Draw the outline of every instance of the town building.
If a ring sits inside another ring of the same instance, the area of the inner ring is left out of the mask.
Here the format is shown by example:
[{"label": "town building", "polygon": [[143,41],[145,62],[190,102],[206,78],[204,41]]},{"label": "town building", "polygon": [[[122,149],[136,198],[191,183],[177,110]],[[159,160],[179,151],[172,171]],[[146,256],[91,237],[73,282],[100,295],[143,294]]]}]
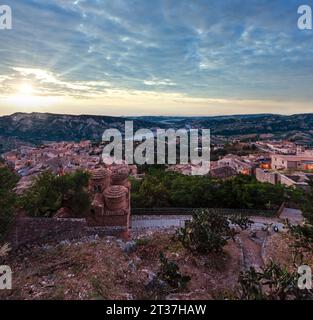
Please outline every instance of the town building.
[{"label": "town building", "polygon": [[286,155],[272,154],[271,157],[271,165],[272,169],[277,170],[308,170],[313,170],[313,155],[308,155],[304,154],[298,155]]}]

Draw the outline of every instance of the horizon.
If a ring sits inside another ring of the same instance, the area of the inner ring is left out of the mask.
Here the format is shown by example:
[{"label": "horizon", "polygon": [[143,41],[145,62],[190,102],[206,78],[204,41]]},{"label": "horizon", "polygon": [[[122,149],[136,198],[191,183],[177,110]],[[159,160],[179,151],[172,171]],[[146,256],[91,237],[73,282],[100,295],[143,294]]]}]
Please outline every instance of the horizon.
[{"label": "horizon", "polygon": [[302,0],[295,0],[291,2],[266,0],[262,2],[241,0],[221,2],[217,0],[192,2],[185,0],[174,2],[158,0],[152,3],[143,0],[110,2],[106,1],[74,1],[48,0],[43,3],[38,0],[31,0],[22,3],[17,0],[10,0],[12,15],[12,30],[0,30],[0,40],[4,45],[0,52],[0,115],[18,112],[47,112],[59,114],[88,114],[118,116],[215,116],[269,113],[286,115],[311,112],[313,96],[311,86],[313,75],[309,71],[313,63],[313,32],[309,30],[300,30],[297,26],[299,6],[303,4]]},{"label": "horizon", "polygon": [[297,113],[284,114],[280,113],[251,113],[231,114],[209,115],[166,115],[158,114],[136,115],[119,115],[101,114],[73,113],[60,113],[48,112],[32,111],[28,112],[18,111],[12,113],[4,114],[0,114],[0,118],[5,117],[11,117],[18,114],[32,115],[35,114],[44,114],[58,116],[72,116],[81,117],[85,116],[96,117],[101,117],[124,118],[152,118],[150,117],[157,118],[198,118],[207,118],[240,117],[251,117],[272,116],[289,117],[305,115],[313,115],[313,112]]},{"label": "horizon", "polygon": [[107,117],[128,118],[148,118],[153,117],[158,118],[156,117],[173,118],[215,118],[222,117],[220,118],[227,117],[252,117],[271,116],[275,116],[288,117],[306,115],[313,115],[313,112],[301,113],[284,114],[274,113],[257,113],[251,114],[247,113],[237,114],[232,114],[210,115],[164,115],[160,114],[148,115],[121,115],[99,114],[88,114],[84,113],[80,114],[59,113],[47,112],[40,112],[36,111],[26,112],[19,111],[7,114],[0,115],[0,117],[10,117],[19,114],[31,115],[35,114],[39,114],[43,115],[44,114],[58,116],[78,116],[76,117],[83,116]]}]

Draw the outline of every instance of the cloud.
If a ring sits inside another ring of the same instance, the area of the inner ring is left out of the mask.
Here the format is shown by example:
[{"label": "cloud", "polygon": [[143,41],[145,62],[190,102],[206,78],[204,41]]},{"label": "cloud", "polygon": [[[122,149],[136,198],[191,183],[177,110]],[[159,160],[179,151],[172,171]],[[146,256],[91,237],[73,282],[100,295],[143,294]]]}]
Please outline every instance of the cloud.
[{"label": "cloud", "polygon": [[[297,29],[297,8],[303,1],[267,0],[211,0],[195,1],[183,0],[177,1],[157,0],[153,1],[137,0],[130,1],[126,0],[107,1],[101,0],[30,0],[26,1],[10,0],[14,17],[13,30],[1,33],[2,45],[0,52],[0,96],[6,96],[13,93],[18,82],[27,80],[32,81],[41,95],[55,95],[78,99],[95,99],[107,97],[110,92],[130,93],[154,92],[171,105],[171,93],[190,98],[189,103],[196,103],[197,99],[237,101],[273,101],[292,101],[296,106],[310,105],[313,98],[311,87],[313,75],[310,71],[313,64],[313,33],[302,32]],[[150,103],[148,94],[145,107],[149,113]],[[254,109],[262,113],[262,108],[253,103]],[[234,103],[232,114],[237,112],[238,104]],[[247,114],[251,111],[247,103]],[[206,113],[212,112],[209,106]],[[103,100],[103,104],[107,105],[107,100]],[[79,105],[82,110],[87,107]],[[150,112],[156,112],[152,107]]]},{"label": "cloud", "polygon": [[53,72],[41,69],[31,68],[13,67],[12,70],[16,72],[8,76],[4,76],[0,77],[0,82],[1,84],[0,89],[9,93],[14,94],[16,86],[24,82],[31,82],[36,90],[38,95],[47,95],[47,94],[55,96],[61,95],[85,97],[97,95],[101,94],[105,89],[110,87],[110,83],[104,80],[94,81],[69,81],[61,80],[60,76],[53,73]]},{"label": "cloud", "polygon": [[150,80],[146,80],[142,81],[148,86],[176,86],[176,83],[173,82],[169,79],[159,79],[154,77]]}]

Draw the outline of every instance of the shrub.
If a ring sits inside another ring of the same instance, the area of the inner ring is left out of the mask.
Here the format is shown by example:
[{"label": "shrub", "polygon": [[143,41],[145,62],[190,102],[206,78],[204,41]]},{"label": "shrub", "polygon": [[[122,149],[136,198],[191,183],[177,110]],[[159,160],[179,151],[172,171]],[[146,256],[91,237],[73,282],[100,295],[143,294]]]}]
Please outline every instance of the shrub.
[{"label": "shrub", "polygon": [[265,266],[261,272],[257,272],[254,268],[250,268],[250,270],[240,273],[239,280],[240,289],[239,292],[239,298],[245,300],[279,300],[302,299],[312,298],[313,296],[311,290],[300,290],[298,287],[298,279],[299,275],[295,272],[291,273],[285,268],[284,268],[272,261],[266,266]]},{"label": "shrub", "polygon": [[301,264],[303,264],[304,254],[306,252],[312,252],[313,248],[313,227],[311,224],[307,223],[303,225],[291,225],[288,220],[287,220],[286,224],[290,235],[293,237],[294,241],[291,247],[292,247],[293,251],[293,259],[294,263]]},{"label": "shrub", "polygon": [[160,271],[158,274],[158,277],[163,280],[167,282],[170,286],[176,289],[185,289],[188,283],[191,279],[189,276],[182,275],[177,264],[175,262],[171,261],[168,260],[163,253],[160,253],[160,260],[161,264]]},{"label": "shrub", "polygon": [[0,167],[0,240],[4,236],[10,223],[13,219],[16,202],[16,195],[13,190],[16,185],[18,181],[18,176],[5,167]]},{"label": "shrub", "polygon": [[313,224],[313,183],[312,179],[309,183],[310,187],[310,190],[306,195],[301,207],[302,207],[302,210],[305,217],[310,224]]},{"label": "shrub", "polygon": [[213,253],[221,253],[228,240],[233,239],[237,232],[230,225],[231,220],[235,224],[239,224],[239,226],[243,228],[247,227],[250,222],[248,218],[238,217],[233,217],[230,219],[212,209],[203,209],[201,210],[196,210],[193,214],[192,221],[186,223],[185,227],[180,229],[178,232],[178,238],[186,248],[201,254]]}]

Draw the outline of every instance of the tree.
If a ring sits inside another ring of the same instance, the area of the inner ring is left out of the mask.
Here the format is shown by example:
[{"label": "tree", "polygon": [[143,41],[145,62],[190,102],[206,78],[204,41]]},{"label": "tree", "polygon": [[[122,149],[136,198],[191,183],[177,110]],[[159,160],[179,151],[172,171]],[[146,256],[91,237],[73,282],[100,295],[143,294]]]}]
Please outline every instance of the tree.
[{"label": "tree", "polygon": [[169,205],[169,193],[167,189],[162,182],[153,176],[149,176],[144,179],[140,186],[137,194],[131,195],[134,197],[132,201],[137,200],[136,207],[165,207]]},{"label": "tree", "polygon": [[19,179],[17,175],[9,170],[7,167],[0,167],[0,239],[4,235],[10,222],[12,221],[16,204],[16,195],[13,189],[14,189]]},{"label": "tree", "polygon": [[168,206],[175,207],[198,208],[216,208],[277,210],[284,201],[300,203],[303,196],[302,192],[293,188],[288,188],[282,185],[273,185],[269,183],[260,183],[252,176],[239,175],[233,178],[225,180],[219,180],[206,176],[186,176],[172,172],[167,172],[153,168],[146,175],[142,181],[133,181],[132,196],[132,207],[163,207]]},{"label": "tree", "polygon": [[90,206],[90,200],[86,189],[88,185],[89,177],[89,173],[82,171],[77,171],[71,174],[66,174],[62,176],[56,176],[47,170],[34,179],[32,186],[21,196],[20,203],[21,207],[31,216],[50,217],[58,210],[63,207],[69,208],[74,216],[81,216],[85,214]]},{"label": "tree", "polygon": [[60,192],[55,188],[56,182],[57,177],[49,171],[47,171],[34,178],[31,188],[27,189],[20,199],[20,204],[23,209],[31,216],[38,217],[49,217],[61,207],[62,202],[62,198]]},{"label": "tree", "polygon": [[312,226],[313,224],[313,180],[309,181],[310,191],[306,194],[304,202],[302,206],[302,210],[305,217]]}]

